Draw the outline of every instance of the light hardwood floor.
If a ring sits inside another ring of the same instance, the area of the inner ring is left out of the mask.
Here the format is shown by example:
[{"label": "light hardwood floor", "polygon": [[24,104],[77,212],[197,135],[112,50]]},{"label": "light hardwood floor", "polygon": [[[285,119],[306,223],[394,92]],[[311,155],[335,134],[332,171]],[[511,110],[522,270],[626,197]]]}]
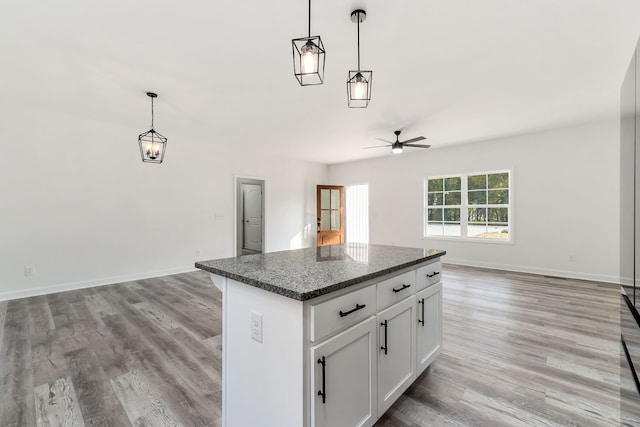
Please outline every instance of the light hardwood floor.
[{"label": "light hardwood floor", "polygon": [[[220,426],[221,406],[221,295],[203,271],[178,275],[5,302],[0,302],[0,426],[80,426],[84,425],[135,426]],[[445,265],[443,278],[444,348],[442,354],[378,422],[375,427],[472,426],[617,426],[619,422],[619,291],[615,285]]]}]

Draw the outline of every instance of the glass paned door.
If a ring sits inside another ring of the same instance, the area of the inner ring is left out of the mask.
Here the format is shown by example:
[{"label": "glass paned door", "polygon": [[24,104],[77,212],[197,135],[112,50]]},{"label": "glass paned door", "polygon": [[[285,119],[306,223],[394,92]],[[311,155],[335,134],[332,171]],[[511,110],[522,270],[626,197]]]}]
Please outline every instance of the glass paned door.
[{"label": "glass paned door", "polygon": [[344,186],[333,186],[317,185],[318,237],[317,244],[320,246],[344,243]]}]

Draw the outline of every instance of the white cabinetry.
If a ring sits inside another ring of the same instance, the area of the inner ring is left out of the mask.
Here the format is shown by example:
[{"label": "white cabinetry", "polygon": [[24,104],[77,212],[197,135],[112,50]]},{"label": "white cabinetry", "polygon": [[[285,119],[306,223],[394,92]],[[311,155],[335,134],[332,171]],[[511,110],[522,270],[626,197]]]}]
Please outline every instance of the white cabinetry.
[{"label": "white cabinetry", "polygon": [[334,297],[327,296],[310,301],[307,306],[310,345],[308,398],[311,404],[309,412],[311,427],[348,427],[373,425],[440,353],[442,341],[442,307],[441,262],[435,261],[374,281],[350,292],[344,292]]},{"label": "white cabinetry", "polygon": [[377,284],[377,308],[380,310],[386,307],[402,300],[415,293],[415,287],[416,273],[414,269],[410,271],[382,281]]},{"label": "white cabinetry", "polygon": [[374,399],[376,386],[375,368],[376,364],[376,320],[374,316],[327,340],[321,344],[311,348],[311,360],[313,372],[311,379],[314,403],[312,407],[312,425],[341,427],[370,426],[377,420],[377,413]]},{"label": "white cabinetry", "polygon": [[436,261],[423,266],[417,269],[416,272],[417,277],[416,280],[417,290],[419,291],[428,287],[432,285],[440,282],[442,275],[442,265],[440,261]]},{"label": "white cabinetry", "polygon": [[415,296],[411,296],[379,313],[377,317],[379,330],[378,339],[378,411],[380,415],[385,412],[416,378],[415,367],[416,344],[415,333]]},{"label": "white cabinetry", "polygon": [[442,284],[438,283],[416,293],[417,305],[417,375],[423,372],[438,355],[442,347]]},{"label": "white cabinetry", "polygon": [[317,342],[335,333],[359,322],[367,318],[376,313],[376,293],[375,286],[369,286],[326,301],[316,305],[312,305],[310,309],[311,324],[310,331],[310,338],[312,342]]}]

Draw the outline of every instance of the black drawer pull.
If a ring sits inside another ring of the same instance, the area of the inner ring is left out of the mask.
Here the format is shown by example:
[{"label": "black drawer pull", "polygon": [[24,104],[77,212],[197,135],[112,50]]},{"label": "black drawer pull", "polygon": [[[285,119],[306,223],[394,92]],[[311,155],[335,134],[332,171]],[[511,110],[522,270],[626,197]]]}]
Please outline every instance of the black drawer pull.
[{"label": "black drawer pull", "polygon": [[325,371],[326,363],[324,355],[323,357],[316,362],[322,365],[322,390],[318,390],[318,396],[322,396],[322,403],[325,404],[326,402],[326,394],[325,375]]},{"label": "black drawer pull", "polygon": [[421,324],[424,326],[424,307],[425,299],[423,298],[420,300],[418,300],[418,304],[421,304],[421,313],[422,319],[420,320],[419,318],[418,323]]},{"label": "black drawer pull", "polygon": [[395,293],[399,292],[403,290],[411,287],[411,285],[407,284],[403,284],[401,288],[396,289],[394,288],[392,289],[394,293]]},{"label": "black drawer pull", "polygon": [[426,277],[430,278],[435,276],[441,273],[439,272],[434,272],[431,274],[426,274]]},{"label": "black drawer pull", "polygon": [[340,310],[338,314],[342,317],[344,317],[352,313],[361,309],[365,308],[366,306],[365,304],[359,305],[361,304],[356,304],[356,307],[350,311],[344,312]]},{"label": "black drawer pull", "polygon": [[383,322],[381,322],[381,326],[384,326],[384,346],[381,346],[380,349],[383,350],[384,350],[385,355],[386,355],[388,351],[387,338],[387,330],[388,324],[386,320]]}]

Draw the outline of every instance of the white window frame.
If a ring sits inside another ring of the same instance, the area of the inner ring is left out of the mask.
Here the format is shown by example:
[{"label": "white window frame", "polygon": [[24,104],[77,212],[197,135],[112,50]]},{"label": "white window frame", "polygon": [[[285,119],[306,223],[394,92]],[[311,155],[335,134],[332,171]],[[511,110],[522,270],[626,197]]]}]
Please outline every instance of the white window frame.
[{"label": "white window frame", "polygon": [[[443,175],[435,175],[424,178],[423,189],[423,234],[422,239],[427,240],[438,240],[474,242],[502,244],[514,244],[514,213],[513,206],[514,200],[513,169],[498,170],[484,171]],[[431,179],[440,179],[453,178],[456,177],[461,177],[461,191],[460,220],[461,236],[427,235],[428,227],[428,181]],[[505,205],[493,205],[489,204],[477,205],[468,205],[468,176],[496,174],[498,173],[509,173],[509,203]],[[467,237],[468,225],[468,208],[477,206],[490,208],[495,207],[508,209],[508,219],[509,237],[506,239],[501,239],[485,237]]]}]

